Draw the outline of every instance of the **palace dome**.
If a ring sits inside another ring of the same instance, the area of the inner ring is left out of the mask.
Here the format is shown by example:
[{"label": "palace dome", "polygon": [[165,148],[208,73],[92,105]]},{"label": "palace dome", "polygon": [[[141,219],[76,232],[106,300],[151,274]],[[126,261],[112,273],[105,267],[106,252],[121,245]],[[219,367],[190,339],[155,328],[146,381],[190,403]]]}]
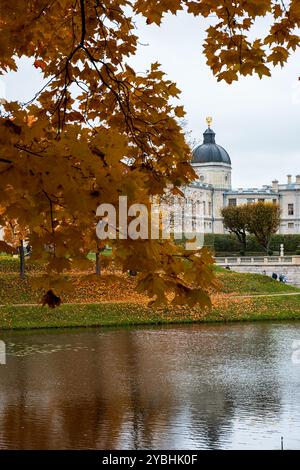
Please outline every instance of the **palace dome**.
[{"label": "palace dome", "polygon": [[216,144],[215,139],[215,134],[213,130],[209,127],[203,134],[204,138],[203,144],[200,145],[195,148],[192,153],[192,163],[221,163],[231,165],[231,160],[229,155],[225,149],[219,145]]}]

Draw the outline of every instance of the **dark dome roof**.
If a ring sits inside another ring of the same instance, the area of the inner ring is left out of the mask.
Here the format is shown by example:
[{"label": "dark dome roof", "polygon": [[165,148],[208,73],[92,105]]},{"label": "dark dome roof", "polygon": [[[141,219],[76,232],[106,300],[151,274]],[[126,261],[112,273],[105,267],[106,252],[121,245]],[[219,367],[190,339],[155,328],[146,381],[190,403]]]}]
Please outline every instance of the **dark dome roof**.
[{"label": "dark dome roof", "polygon": [[203,134],[204,138],[203,144],[200,145],[195,148],[192,153],[192,163],[223,163],[231,165],[231,160],[228,153],[224,148],[219,145],[215,144],[215,134],[212,129],[208,128]]}]

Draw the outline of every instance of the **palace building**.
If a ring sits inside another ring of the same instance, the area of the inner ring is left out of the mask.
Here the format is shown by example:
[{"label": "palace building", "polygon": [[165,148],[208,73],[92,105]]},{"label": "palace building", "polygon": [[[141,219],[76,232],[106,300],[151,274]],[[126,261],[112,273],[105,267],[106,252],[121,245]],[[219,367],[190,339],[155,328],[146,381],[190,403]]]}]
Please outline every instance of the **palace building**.
[{"label": "palace building", "polygon": [[249,204],[260,201],[277,203],[281,206],[282,218],[279,233],[284,234],[300,234],[300,174],[294,178],[290,175],[288,175],[286,184],[280,184],[278,180],[273,181],[271,185],[266,185],[261,188],[247,188],[232,189],[232,166],[230,157],[226,150],[216,143],[215,133],[211,128],[212,119],[207,117],[208,129],[203,133],[204,138],[203,143],[194,148],[192,155],[192,165],[199,178],[183,190],[186,198],[197,203],[203,204],[204,224],[204,231],[207,233],[213,233],[220,234],[225,233],[221,212],[221,208],[231,205]]},{"label": "palace building", "polygon": [[[288,175],[286,184],[281,184],[276,180],[270,185],[265,185],[261,188],[246,188],[232,189],[232,164],[228,152],[221,146],[216,143],[216,133],[211,129],[212,118],[207,118],[208,127],[203,136],[203,143],[195,147],[192,153],[192,165],[199,179],[182,189],[186,200],[196,204],[202,208],[201,212],[204,216],[204,233],[210,233],[221,234],[225,233],[221,212],[221,208],[231,205],[249,204],[260,201],[276,203],[280,205],[282,216],[279,234],[300,234],[300,175],[293,177]],[[0,228],[0,241],[3,235],[1,227]]]}]

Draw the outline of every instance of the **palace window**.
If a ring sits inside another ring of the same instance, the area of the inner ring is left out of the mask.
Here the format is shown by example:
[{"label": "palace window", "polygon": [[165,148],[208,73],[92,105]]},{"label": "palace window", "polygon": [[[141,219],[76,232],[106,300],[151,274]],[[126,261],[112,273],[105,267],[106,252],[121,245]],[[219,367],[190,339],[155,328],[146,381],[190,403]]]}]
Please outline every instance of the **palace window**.
[{"label": "palace window", "polygon": [[237,200],[234,198],[235,199],[231,198],[229,199],[228,200],[228,205],[231,206],[236,206],[237,204]]},{"label": "palace window", "polygon": [[208,204],[208,213],[210,217],[212,214],[212,204],[210,201]]},{"label": "palace window", "polygon": [[288,223],[288,227],[289,229],[293,229],[294,227],[294,223]]},{"label": "palace window", "polygon": [[294,215],[294,204],[288,204],[288,215]]},{"label": "palace window", "polygon": [[255,199],[253,198],[247,198],[247,204],[254,204],[255,203]]}]

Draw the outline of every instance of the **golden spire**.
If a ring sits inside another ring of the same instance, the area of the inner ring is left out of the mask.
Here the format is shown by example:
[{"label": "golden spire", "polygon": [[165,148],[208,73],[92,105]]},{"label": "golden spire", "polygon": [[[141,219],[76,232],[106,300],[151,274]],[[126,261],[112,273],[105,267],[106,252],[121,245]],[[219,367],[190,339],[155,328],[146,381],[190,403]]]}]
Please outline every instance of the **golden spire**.
[{"label": "golden spire", "polygon": [[212,117],[208,116],[206,119],[206,121],[208,125],[209,129],[210,128],[213,120]]}]

